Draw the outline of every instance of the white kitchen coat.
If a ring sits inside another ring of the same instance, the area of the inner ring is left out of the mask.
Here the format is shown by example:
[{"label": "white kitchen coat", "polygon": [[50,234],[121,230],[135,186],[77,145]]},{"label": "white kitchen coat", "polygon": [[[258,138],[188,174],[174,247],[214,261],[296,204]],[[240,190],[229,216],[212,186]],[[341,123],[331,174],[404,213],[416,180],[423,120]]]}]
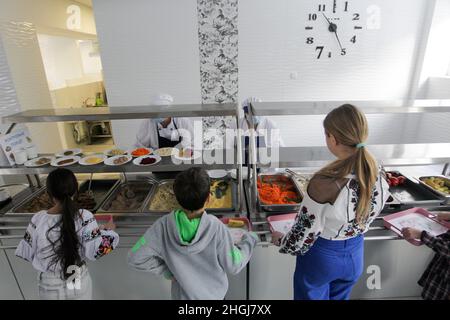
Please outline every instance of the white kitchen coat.
[{"label": "white kitchen coat", "polygon": [[[135,147],[148,147],[156,149],[159,148],[158,137],[158,128],[156,123],[151,119],[146,119],[142,121],[142,122],[137,132],[136,137]],[[194,132],[194,126],[192,118],[172,118],[172,120],[178,129],[183,129],[190,133],[190,136],[184,136],[182,132],[180,134],[183,138],[181,142],[182,147],[186,147],[190,146],[193,142]]]}]

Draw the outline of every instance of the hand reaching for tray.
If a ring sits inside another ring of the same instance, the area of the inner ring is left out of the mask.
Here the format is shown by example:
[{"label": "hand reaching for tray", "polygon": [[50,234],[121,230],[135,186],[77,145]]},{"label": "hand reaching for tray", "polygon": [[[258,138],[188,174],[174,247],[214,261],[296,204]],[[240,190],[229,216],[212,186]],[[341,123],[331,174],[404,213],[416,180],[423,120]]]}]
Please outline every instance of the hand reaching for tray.
[{"label": "hand reaching for tray", "polygon": [[284,234],[280,232],[276,231],[274,231],[271,235],[273,245],[280,246],[281,244],[281,240],[284,236]]},{"label": "hand reaching for tray", "polygon": [[404,238],[404,239],[409,240],[420,239],[421,237],[422,231],[417,229],[411,228],[407,227],[409,228],[403,228],[402,230],[402,234]]}]

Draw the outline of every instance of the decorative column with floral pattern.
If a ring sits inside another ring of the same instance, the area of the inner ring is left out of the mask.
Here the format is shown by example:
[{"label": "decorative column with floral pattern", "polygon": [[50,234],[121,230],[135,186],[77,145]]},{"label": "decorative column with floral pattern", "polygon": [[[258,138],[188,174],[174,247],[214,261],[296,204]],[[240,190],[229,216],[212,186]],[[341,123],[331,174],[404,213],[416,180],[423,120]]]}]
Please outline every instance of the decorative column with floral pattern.
[{"label": "decorative column with floral pattern", "polygon": [[[200,74],[202,103],[225,103],[236,102],[238,98],[238,23],[238,0],[197,0],[197,6],[198,12],[200,64]],[[230,125],[232,118],[218,117],[211,117],[203,119],[204,141],[204,149],[213,149],[221,146],[222,137],[225,133],[225,129]],[[207,134],[210,128],[218,130],[215,134]]]}]

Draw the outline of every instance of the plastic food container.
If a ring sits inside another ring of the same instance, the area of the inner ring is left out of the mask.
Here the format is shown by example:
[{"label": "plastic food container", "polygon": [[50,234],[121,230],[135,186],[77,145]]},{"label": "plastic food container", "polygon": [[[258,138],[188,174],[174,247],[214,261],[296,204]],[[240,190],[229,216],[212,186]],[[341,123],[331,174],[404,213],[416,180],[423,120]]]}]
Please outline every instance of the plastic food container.
[{"label": "plastic food container", "polygon": [[[443,222],[437,220],[435,215],[422,208],[413,208],[393,214],[383,217],[384,222],[384,226],[392,231],[401,237],[403,236],[401,231],[403,228],[410,227],[421,230],[425,230],[435,236],[446,232],[450,227],[450,223]],[[418,246],[423,243],[419,239],[407,240],[414,245]]]}]

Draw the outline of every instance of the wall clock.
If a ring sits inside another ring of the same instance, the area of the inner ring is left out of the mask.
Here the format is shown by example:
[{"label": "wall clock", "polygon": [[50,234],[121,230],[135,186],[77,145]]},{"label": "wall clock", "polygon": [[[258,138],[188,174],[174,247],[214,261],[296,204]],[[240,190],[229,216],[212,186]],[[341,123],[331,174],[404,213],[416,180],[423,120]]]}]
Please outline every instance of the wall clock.
[{"label": "wall clock", "polygon": [[375,29],[379,29],[381,21],[380,8],[374,4],[361,11],[361,6],[356,6],[356,0],[320,0],[314,2],[310,10],[306,15],[306,21],[305,25],[306,35],[305,43],[314,53],[314,58],[319,60],[324,59],[329,59],[341,56],[347,56],[357,45],[361,36],[363,36],[365,30]]}]

